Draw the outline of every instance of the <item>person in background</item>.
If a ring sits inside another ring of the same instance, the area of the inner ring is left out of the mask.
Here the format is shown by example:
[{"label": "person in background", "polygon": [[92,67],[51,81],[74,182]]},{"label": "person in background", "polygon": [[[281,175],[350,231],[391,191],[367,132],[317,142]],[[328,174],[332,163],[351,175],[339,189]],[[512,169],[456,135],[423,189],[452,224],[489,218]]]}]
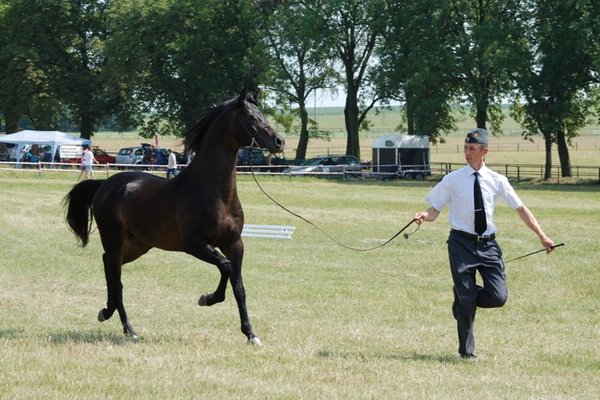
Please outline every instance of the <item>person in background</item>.
[{"label": "person in background", "polygon": [[80,166],[79,164],[80,173],[77,179],[78,182],[85,173],[85,160],[82,153],[80,160]]},{"label": "person in background", "polygon": [[[445,207],[449,205],[449,219],[451,230],[447,241],[450,266],[453,282],[454,302],[452,306],[452,313],[457,322],[459,344],[458,351],[461,358],[471,359],[475,358],[474,321],[477,308],[503,307],[508,295],[504,263],[502,259],[502,251],[496,240],[496,226],[493,218],[496,201],[501,200],[514,209],[523,221],[538,237],[548,253],[554,249],[554,242],[545,234],[532,213],[523,203],[516,193],[506,177],[486,167],[484,160],[488,152],[488,134],[486,130],[478,128],[468,133],[464,145],[464,153],[467,165],[447,175],[430,191],[424,200],[431,205],[426,211],[416,213],[413,218],[418,225],[426,221],[433,222]],[[481,275],[482,287],[476,283],[476,271]]]},{"label": "person in background", "polygon": [[85,179],[95,179],[93,172],[93,163],[98,163],[93,154],[92,150],[87,147],[84,147],[82,157],[82,167],[83,169],[80,174],[77,180],[81,179],[82,173],[85,175]]},{"label": "person in background", "polygon": [[177,174],[177,165],[176,156],[174,152],[173,153],[171,149],[168,149],[167,152],[168,156],[168,160],[166,174],[167,179],[171,179],[171,174],[174,178]]},{"label": "person in background", "polygon": [[195,152],[192,150],[190,150],[185,153],[187,154],[186,161],[186,167],[190,165],[195,155]]}]

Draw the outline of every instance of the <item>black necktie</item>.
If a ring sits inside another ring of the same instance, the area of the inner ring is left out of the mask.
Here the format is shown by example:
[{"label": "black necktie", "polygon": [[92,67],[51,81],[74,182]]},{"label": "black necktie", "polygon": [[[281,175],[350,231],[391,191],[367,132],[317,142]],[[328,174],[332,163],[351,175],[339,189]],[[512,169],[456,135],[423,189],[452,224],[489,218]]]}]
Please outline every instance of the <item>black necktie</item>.
[{"label": "black necktie", "polygon": [[475,172],[474,189],[474,201],[475,223],[475,231],[478,235],[482,235],[486,230],[487,226],[484,203],[483,200],[481,189],[478,178],[478,172]]}]

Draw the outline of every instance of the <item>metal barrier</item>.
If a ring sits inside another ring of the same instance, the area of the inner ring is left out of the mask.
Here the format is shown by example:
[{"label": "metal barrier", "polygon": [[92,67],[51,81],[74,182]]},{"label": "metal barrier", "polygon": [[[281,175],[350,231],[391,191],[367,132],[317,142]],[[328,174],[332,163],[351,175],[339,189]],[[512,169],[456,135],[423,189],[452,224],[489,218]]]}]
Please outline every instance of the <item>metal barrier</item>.
[{"label": "metal barrier", "polygon": [[[397,171],[373,173],[369,163],[364,163],[361,171],[353,170],[348,170],[324,172],[304,172],[300,174],[286,171],[284,166],[256,166],[251,169],[246,166],[238,168],[238,175],[247,175],[251,174],[287,176],[291,177],[300,175],[328,177],[345,179],[349,178],[392,179],[403,178],[407,179],[416,178],[417,174],[401,174]],[[12,162],[0,161],[0,171],[37,172],[40,177],[43,173],[60,172],[69,172],[76,173],[80,171],[79,164],[67,163],[35,162]],[[544,179],[545,166],[541,164],[491,164],[487,166],[518,182],[522,180],[535,179]],[[166,170],[166,165],[120,164],[96,164],[93,168],[95,174],[105,174],[107,178],[112,174],[124,171],[143,171],[155,174],[164,174]],[[600,182],[600,166],[571,166],[572,178],[585,179]],[[440,162],[430,164],[428,171],[435,177],[443,176],[465,165],[464,163],[450,163]],[[558,180],[563,179],[561,165],[557,165],[552,168],[552,178]],[[403,166],[404,172],[411,171],[409,166]],[[186,166],[179,165],[179,171]],[[414,167],[424,168],[420,165]]]},{"label": "metal barrier", "polygon": [[295,226],[267,225],[244,224],[243,229],[241,236],[244,237],[266,238],[277,239],[292,240],[292,236],[295,231]]}]

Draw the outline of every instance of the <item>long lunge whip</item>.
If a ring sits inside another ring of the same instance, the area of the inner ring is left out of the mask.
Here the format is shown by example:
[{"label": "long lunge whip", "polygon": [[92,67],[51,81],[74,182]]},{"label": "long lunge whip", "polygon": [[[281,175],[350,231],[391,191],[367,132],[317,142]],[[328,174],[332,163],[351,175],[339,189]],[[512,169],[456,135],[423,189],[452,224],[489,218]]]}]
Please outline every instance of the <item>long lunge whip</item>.
[{"label": "long lunge whip", "polygon": [[[415,222],[414,218],[388,240],[376,246],[368,248],[357,248],[344,244],[311,221],[304,217],[290,210],[281,204],[272,197],[262,188],[255,175],[251,163],[251,168],[252,176],[257,185],[264,195],[270,199],[271,201],[290,214],[304,221],[319,231],[340,246],[349,250],[360,252],[371,251],[382,247],[388,244],[405,231],[409,226]],[[406,239],[415,232],[413,232],[404,236]]]}]

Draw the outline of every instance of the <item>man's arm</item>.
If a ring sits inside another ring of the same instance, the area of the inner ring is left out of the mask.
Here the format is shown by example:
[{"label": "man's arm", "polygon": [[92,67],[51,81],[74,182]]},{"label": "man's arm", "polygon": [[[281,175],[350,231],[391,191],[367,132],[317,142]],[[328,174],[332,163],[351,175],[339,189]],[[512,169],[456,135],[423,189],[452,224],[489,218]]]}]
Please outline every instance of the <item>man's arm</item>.
[{"label": "man's arm", "polygon": [[524,205],[522,205],[516,209],[516,210],[520,217],[531,230],[534,231],[539,238],[541,242],[546,249],[548,254],[552,251],[554,247],[554,243],[543,231],[532,212]]},{"label": "man's arm", "polygon": [[435,221],[438,216],[441,212],[432,207],[431,206],[430,208],[423,212],[418,212],[414,215],[414,219],[416,223],[420,225],[421,224],[426,221],[431,222]]}]

